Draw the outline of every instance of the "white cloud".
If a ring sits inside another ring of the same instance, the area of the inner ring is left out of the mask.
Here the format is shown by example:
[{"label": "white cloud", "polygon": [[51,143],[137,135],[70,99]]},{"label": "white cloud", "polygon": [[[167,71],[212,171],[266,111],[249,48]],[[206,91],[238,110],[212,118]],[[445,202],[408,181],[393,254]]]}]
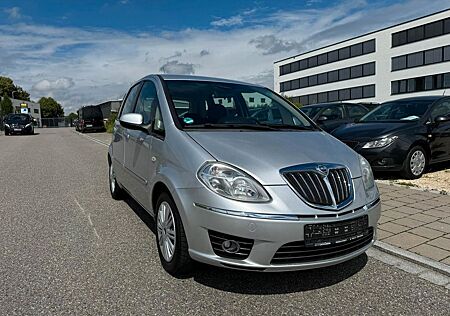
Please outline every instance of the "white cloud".
[{"label": "white cloud", "polygon": [[22,18],[21,9],[18,7],[14,7],[10,8],[4,9],[4,13],[5,11],[8,15],[10,19],[18,19]]},{"label": "white cloud", "polygon": [[63,90],[68,89],[74,86],[74,82],[73,79],[69,78],[60,78],[53,81],[50,81],[46,79],[40,81],[33,85],[32,88],[33,90],[43,92],[47,92],[53,90]]},{"label": "white cloud", "polygon": [[432,2],[423,0],[406,0],[390,5],[354,0],[323,8],[272,12],[250,20],[250,15],[240,14],[247,19],[233,28],[187,29],[176,32],[151,33],[147,32],[136,33],[97,28],[68,28],[28,23],[0,24],[0,74],[12,77],[16,83],[30,92],[33,99],[38,99],[42,96],[53,96],[65,107],[67,112],[84,105],[122,97],[131,83],[150,73],[166,72],[177,73],[190,73],[255,82],[273,87],[273,61],[356,35],[449,7],[450,0]]},{"label": "white cloud", "polygon": [[221,18],[211,22],[211,25],[214,26],[220,27],[222,26],[227,27],[232,26],[239,25],[243,23],[243,18],[239,15],[235,16],[233,16],[229,18]]}]

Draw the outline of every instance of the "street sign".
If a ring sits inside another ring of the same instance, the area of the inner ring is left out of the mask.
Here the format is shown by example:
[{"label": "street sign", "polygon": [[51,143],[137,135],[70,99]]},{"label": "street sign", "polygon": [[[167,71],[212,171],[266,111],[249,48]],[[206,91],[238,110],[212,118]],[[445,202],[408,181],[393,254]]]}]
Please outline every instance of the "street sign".
[{"label": "street sign", "polygon": [[21,103],[20,106],[22,108],[27,108],[28,106],[28,104],[26,103]]},{"label": "street sign", "polygon": [[23,114],[27,114],[28,112],[28,108],[21,108],[21,113]]}]

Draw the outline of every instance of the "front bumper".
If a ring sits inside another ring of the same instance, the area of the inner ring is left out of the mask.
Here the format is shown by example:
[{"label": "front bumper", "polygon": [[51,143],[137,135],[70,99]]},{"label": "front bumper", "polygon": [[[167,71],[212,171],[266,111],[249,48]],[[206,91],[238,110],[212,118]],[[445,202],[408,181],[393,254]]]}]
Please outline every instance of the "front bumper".
[{"label": "front bumper", "polygon": [[32,132],[33,128],[32,126],[10,126],[9,128],[5,126],[5,131],[9,133],[10,134],[28,134]]},{"label": "front bumper", "polygon": [[[336,212],[312,210],[305,206],[304,216],[297,214],[297,219],[281,219],[260,218],[264,216],[245,216],[254,212],[243,213],[243,216],[225,214],[209,209],[206,205],[192,202],[200,198],[198,194],[193,194],[192,190],[181,190],[177,192],[181,194],[179,202],[184,201],[191,201],[191,203],[183,205],[184,214],[182,216],[189,245],[190,256],[195,260],[212,265],[238,269],[267,272],[300,270],[324,267],[337,264],[353,258],[365,252],[376,241],[376,228],[381,209],[379,200],[369,207],[353,203],[339,213],[343,215],[336,216]],[[368,215],[368,225],[373,231],[373,237],[367,243],[351,252],[330,258],[310,262],[274,264],[272,260],[279,249],[284,245],[294,242],[300,242],[304,240],[304,229],[307,224],[330,223],[359,218]],[[226,258],[214,252],[209,235],[211,231],[217,232],[238,237],[253,240],[253,245],[249,254],[245,259]],[[316,211],[316,215],[320,213],[317,218],[307,214]],[[285,191],[286,187],[279,187],[275,190]],[[253,208],[258,208],[258,204],[251,204]],[[295,195],[296,203],[301,203]]]}]

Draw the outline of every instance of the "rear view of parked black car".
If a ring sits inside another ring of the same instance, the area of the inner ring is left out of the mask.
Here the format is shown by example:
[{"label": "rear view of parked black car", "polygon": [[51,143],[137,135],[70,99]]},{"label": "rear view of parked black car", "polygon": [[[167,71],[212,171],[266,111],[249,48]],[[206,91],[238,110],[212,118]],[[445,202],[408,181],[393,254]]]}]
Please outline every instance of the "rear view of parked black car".
[{"label": "rear view of parked black car", "polygon": [[99,106],[83,106],[78,112],[78,122],[76,126],[76,130],[83,133],[87,131],[105,131],[105,128],[103,120],[103,116],[101,110]]},{"label": "rear view of parked black car", "polygon": [[5,130],[5,135],[19,134],[23,134],[34,135],[34,121],[30,114],[10,114],[5,118],[3,122]]},{"label": "rear view of parked black car", "polygon": [[367,159],[375,171],[401,171],[405,178],[412,179],[421,177],[429,164],[450,160],[450,97],[434,96],[420,97],[401,99],[384,103],[355,123],[344,126],[335,130],[332,134],[362,155]]},{"label": "rear view of parked black car", "polygon": [[360,104],[352,103],[325,103],[319,104],[305,106],[300,109],[313,120],[317,124],[324,130],[330,133],[337,128],[348,123],[352,123],[356,120],[358,120],[365,115],[370,111],[366,106]]}]

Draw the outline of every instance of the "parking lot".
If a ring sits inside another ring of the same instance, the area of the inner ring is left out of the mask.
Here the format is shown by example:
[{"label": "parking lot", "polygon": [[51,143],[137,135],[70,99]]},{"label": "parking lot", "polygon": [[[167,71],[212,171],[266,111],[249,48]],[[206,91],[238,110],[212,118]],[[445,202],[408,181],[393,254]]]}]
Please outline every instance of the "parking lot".
[{"label": "parking lot", "polygon": [[39,129],[36,136],[0,137],[0,160],[3,166],[0,181],[0,249],[0,273],[2,280],[0,287],[0,304],[3,315],[26,314],[137,314],[206,314],[210,315],[267,314],[376,314],[380,313],[402,315],[406,314],[447,315],[450,309],[449,290],[379,261],[371,256],[363,255],[347,263],[319,270],[276,274],[268,274],[226,270],[199,265],[194,273],[183,279],[176,279],[165,273],[160,265],[155,243],[154,222],[148,214],[130,200],[116,202],[109,197],[106,156],[107,148],[104,144],[110,136],[105,134],[104,139],[96,142],[75,133],[70,129],[56,129]]}]

